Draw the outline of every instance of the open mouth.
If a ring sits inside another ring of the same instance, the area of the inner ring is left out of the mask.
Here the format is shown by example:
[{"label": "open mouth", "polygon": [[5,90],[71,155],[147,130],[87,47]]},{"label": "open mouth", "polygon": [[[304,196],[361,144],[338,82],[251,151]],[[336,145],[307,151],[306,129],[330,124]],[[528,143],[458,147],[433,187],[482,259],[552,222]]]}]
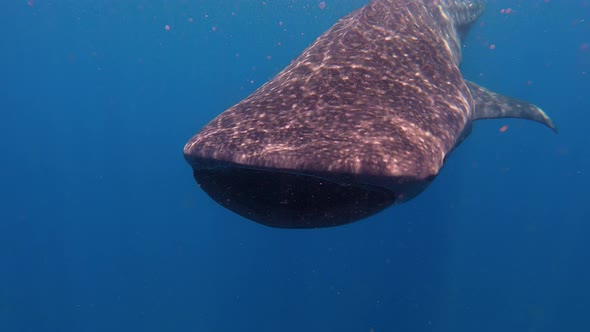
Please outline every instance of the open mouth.
[{"label": "open mouth", "polygon": [[280,228],[312,228],[336,226],[348,223],[370,216],[392,205],[399,198],[394,192],[380,187],[353,183],[342,184],[309,174],[301,174],[275,169],[254,169],[230,165],[226,166],[222,165],[208,168],[198,168],[193,165],[195,178],[201,187],[210,197],[223,206],[246,218],[268,226]]}]

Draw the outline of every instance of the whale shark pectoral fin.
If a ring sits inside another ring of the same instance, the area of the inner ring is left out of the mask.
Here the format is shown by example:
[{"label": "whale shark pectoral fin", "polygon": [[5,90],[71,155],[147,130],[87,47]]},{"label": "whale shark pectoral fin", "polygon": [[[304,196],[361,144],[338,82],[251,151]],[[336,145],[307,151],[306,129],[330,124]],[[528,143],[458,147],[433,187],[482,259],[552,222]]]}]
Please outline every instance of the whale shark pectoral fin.
[{"label": "whale shark pectoral fin", "polygon": [[475,106],[473,120],[496,118],[521,118],[535,121],[545,125],[557,133],[557,128],[552,121],[539,107],[527,102],[502,95],[488,90],[472,82],[465,80],[465,82],[470,91],[474,101]]}]

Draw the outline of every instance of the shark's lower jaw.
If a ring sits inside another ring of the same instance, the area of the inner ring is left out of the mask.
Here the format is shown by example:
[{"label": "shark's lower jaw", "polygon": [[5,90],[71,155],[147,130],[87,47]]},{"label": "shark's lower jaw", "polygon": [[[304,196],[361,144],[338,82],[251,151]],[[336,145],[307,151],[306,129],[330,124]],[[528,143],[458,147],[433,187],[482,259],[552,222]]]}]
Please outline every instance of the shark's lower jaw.
[{"label": "shark's lower jaw", "polygon": [[219,204],[246,218],[267,226],[279,228],[309,228],[330,227],[350,223],[377,213],[396,202],[399,195],[386,189],[372,186],[350,184],[345,186],[319,177],[270,169],[262,170],[231,166],[223,166],[208,168],[193,167],[195,179],[206,193]]}]

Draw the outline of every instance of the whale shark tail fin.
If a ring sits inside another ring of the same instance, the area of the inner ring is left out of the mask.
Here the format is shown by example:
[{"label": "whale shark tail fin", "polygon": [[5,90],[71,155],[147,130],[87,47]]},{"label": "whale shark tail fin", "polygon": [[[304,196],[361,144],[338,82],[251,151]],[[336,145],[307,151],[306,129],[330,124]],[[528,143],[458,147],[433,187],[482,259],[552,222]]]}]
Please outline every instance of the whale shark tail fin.
[{"label": "whale shark tail fin", "polygon": [[539,107],[527,102],[502,95],[488,90],[472,82],[466,80],[465,82],[470,91],[474,101],[474,111],[473,120],[496,118],[519,118],[526,119],[538,122],[550,128],[557,133],[557,128],[553,122]]},{"label": "whale shark tail fin", "polygon": [[458,26],[470,25],[473,22],[482,14],[485,9],[487,1],[483,0],[440,0],[436,2],[444,8],[446,8],[447,15],[449,15],[455,24]]},{"label": "whale shark tail fin", "polygon": [[451,21],[454,34],[450,34],[456,38],[449,38],[457,45],[453,45],[452,49],[455,56],[455,59],[459,64],[461,60],[461,51],[462,45],[475,21],[481,16],[485,9],[486,5],[486,0],[435,0],[430,2],[439,11],[444,22]]}]

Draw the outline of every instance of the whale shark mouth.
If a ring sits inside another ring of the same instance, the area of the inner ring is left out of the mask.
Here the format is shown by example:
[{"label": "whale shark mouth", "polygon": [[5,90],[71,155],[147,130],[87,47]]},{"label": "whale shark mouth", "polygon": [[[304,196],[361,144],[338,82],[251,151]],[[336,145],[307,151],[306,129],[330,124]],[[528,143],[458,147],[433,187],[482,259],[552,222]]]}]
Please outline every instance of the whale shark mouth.
[{"label": "whale shark mouth", "polygon": [[200,168],[193,165],[195,179],[204,191],[219,204],[246,218],[267,226],[278,228],[315,228],[336,226],[349,223],[375,214],[395,203],[401,197],[394,192],[384,188],[358,183],[341,184],[321,177],[308,174],[294,173],[284,170],[247,168],[234,165],[221,165],[216,167]]}]

